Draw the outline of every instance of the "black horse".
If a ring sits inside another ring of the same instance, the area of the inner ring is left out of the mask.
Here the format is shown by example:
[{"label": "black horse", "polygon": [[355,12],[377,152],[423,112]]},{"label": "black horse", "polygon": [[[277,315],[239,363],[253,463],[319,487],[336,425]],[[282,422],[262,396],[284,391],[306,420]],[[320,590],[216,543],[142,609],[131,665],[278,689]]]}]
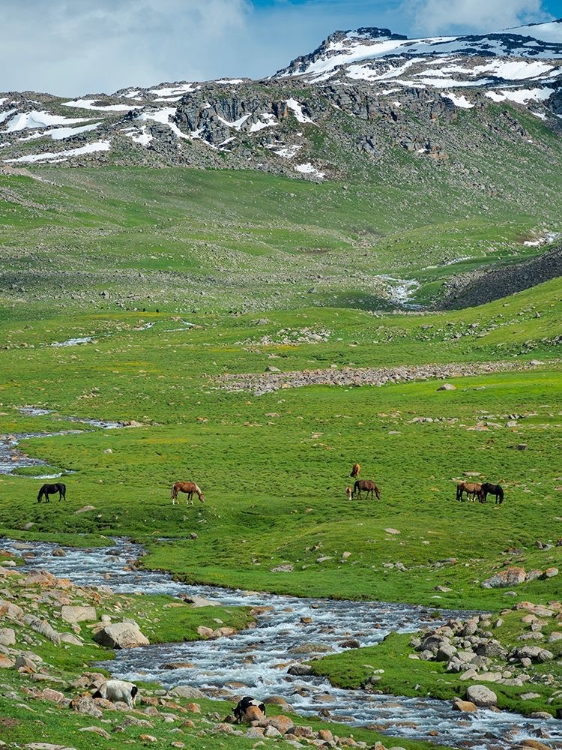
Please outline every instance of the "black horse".
[{"label": "black horse", "polygon": [[44,497],[46,502],[49,502],[49,495],[59,492],[59,501],[65,499],[66,493],[66,485],[62,483],[57,483],[53,484],[45,484],[40,488],[37,499],[38,502],[41,502]]},{"label": "black horse", "polygon": [[483,483],[481,487],[481,494],[482,502],[486,502],[486,498],[488,494],[494,495],[496,499],[496,504],[500,504],[503,503],[504,495],[504,491],[501,485],[497,485],[489,483]]}]

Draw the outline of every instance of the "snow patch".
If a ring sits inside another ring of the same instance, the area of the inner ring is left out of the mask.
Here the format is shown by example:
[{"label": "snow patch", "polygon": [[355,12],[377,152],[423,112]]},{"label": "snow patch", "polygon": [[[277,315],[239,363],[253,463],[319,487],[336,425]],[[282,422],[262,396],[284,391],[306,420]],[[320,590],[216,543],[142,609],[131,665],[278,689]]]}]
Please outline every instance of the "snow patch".
[{"label": "snow patch", "polygon": [[274,115],[269,113],[264,113],[258,116],[262,119],[261,120],[252,124],[250,128],[251,133],[257,132],[265,128],[271,127],[275,127],[277,125],[277,121]]},{"label": "snow patch", "polygon": [[314,124],[312,119],[307,116],[303,113],[303,105],[299,104],[295,99],[292,98],[287,101],[287,105],[293,112],[296,118],[299,123],[309,123]]},{"label": "snow patch", "polygon": [[309,174],[321,179],[326,174],[318,170],[310,163],[306,163],[295,166],[295,170],[303,174]]},{"label": "snow patch", "polygon": [[80,99],[61,103],[64,106],[82,109],[105,111],[129,111],[131,106],[118,104],[110,105],[96,105],[96,100]]},{"label": "snow patch", "polygon": [[74,128],[66,127],[49,130],[44,130],[30,134],[29,136],[23,137],[17,140],[26,141],[48,136],[55,140],[63,140],[78,134],[91,131],[97,128],[102,123],[96,123]]},{"label": "snow patch", "polygon": [[468,100],[464,95],[459,96],[449,92],[442,92],[441,95],[443,98],[448,99],[453,102],[454,105],[460,108],[470,109],[476,106]]},{"label": "snow patch", "polygon": [[149,93],[163,97],[168,97],[180,95],[191,92],[199,88],[192,83],[183,83],[176,86],[155,88],[149,90]]},{"label": "snow patch", "polygon": [[251,115],[249,114],[243,116],[236,121],[230,122],[219,116],[218,118],[222,123],[231,128],[233,128],[239,131]]},{"label": "snow patch", "polygon": [[301,150],[302,146],[301,144],[292,144],[283,147],[277,150],[275,145],[269,145],[268,148],[272,149],[275,154],[283,158],[290,159],[294,157]]},{"label": "snow patch", "polygon": [[63,157],[72,157],[90,153],[101,152],[110,150],[110,141],[99,141],[76,149],[71,149],[55,153],[46,153],[33,155],[29,155],[13,159],[3,160],[7,163],[28,163],[46,161],[54,162],[67,160]]},{"label": "snow patch", "polygon": [[0,114],[0,123],[4,122],[5,120],[13,114],[17,112],[17,110],[15,109],[10,109],[5,112],[1,113]]},{"label": "snow patch", "polygon": [[493,91],[488,92],[484,95],[496,102],[501,102],[507,100],[521,104],[525,104],[531,100],[536,100],[543,101],[549,99],[553,92],[552,89],[544,88],[536,88],[532,89],[524,89],[518,90],[502,89],[501,92]]},{"label": "snow patch", "polygon": [[524,36],[528,36],[540,41],[550,43],[557,43],[562,44],[562,23],[556,21],[551,23],[535,24],[513,28],[505,31]]},{"label": "snow patch", "polygon": [[34,110],[30,112],[18,114],[10,120],[6,129],[4,132],[15,132],[27,129],[37,129],[59,124],[68,125],[76,123],[86,122],[88,118],[68,118],[61,116],[52,115],[47,112]]}]

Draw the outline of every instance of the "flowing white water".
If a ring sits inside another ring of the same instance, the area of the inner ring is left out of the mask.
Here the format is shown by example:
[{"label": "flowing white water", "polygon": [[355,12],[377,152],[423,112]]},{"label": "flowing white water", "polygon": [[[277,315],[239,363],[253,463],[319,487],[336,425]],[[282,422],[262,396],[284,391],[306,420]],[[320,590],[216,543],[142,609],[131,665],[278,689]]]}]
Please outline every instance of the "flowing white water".
[{"label": "flowing white water", "polygon": [[[273,695],[283,696],[299,714],[322,715],[354,725],[374,725],[392,736],[426,739],[460,748],[470,747],[479,750],[506,750],[523,737],[541,737],[541,742],[562,748],[562,724],[556,721],[532,720],[505,712],[479,711],[475,714],[461,714],[452,710],[449,703],[425,698],[407,698],[373,694],[362,690],[337,690],[320,678],[291,676],[287,671],[290,666],[307,660],[329,647],[335,652],[346,650],[345,639],[354,638],[363,646],[378,644],[389,632],[413,632],[437,620],[435,611],[411,605],[307,599],[203,586],[189,586],[176,582],[167,574],[136,569],[135,562],[143,553],[142,548],[119,538],[110,549],[65,549],[66,557],[52,557],[53,545],[42,543],[19,543],[0,538],[0,547],[18,552],[32,551],[34,556],[26,559],[27,566],[36,569],[48,569],[58,577],[67,577],[81,585],[105,585],[122,594],[135,592],[198,595],[224,605],[266,606],[268,610],[258,616],[256,627],[216,640],[168,644],[118,651],[115,660],[102,664],[118,678],[159,682],[168,688],[180,685],[197,686],[212,697],[231,699],[246,693],[262,698]],[[186,662],[194,666],[172,670],[161,668],[168,662]],[[439,613],[443,621],[466,613],[448,611]],[[294,652],[308,643],[311,652],[303,655]],[[377,657],[369,657],[369,664],[377,670]]]}]

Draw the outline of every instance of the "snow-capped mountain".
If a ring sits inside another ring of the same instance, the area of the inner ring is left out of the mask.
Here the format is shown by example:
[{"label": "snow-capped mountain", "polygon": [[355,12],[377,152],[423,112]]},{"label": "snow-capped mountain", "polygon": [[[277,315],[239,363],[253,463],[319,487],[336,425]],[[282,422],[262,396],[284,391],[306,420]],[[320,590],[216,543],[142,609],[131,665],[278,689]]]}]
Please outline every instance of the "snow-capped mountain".
[{"label": "snow-capped mountain", "polygon": [[[0,94],[0,166],[13,167],[37,163],[132,164],[168,164],[261,169],[317,179],[363,164],[392,157],[392,148],[404,148],[421,157],[439,158],[464,144],[462,136],[452,140],[446,126],[463,110],[478,113],[473,120],[464,120],[466,143],[475,141],[470,129],[498,116],[494,105],[514,106],[543,120],[549,128],[560,133],[562,121],[562,20],[481,35],[409,39],[386,29],[368,28],[334,33],[311,54],[295,59],[289,66],[266,80],[226,79],[203,83],[186,82],[166,83],[150,88],[127,88],[110,95],[98,94],[67,100],[44,94]],[[507,137],[512,138],[519,129],[514,125]],[[524,126],[519,127],[522,139],[528,136]],[[512,117],[512,110],[505,109],[505,117]]]},{"label": "snow-capped mountain", "polygon": [[296,78],[311,84],[337,80],[343,83],[360,80],[410,87],[443,89],[487,87],[497,95],[490,97],[497,101],[499,96],[517,101],[542,97],[519,95],[512,97],[504,94],[503,88],[521,88],[522,84],[548,85],[560,75],[562,62],[562,19],[554,22],[521,27],[491,34],[450,37],[434,37],[412,40],[384,29],[363,28],[356,31],[336,32],[311,54],[294,60],[289,66],[276,74],[275,78]]}]

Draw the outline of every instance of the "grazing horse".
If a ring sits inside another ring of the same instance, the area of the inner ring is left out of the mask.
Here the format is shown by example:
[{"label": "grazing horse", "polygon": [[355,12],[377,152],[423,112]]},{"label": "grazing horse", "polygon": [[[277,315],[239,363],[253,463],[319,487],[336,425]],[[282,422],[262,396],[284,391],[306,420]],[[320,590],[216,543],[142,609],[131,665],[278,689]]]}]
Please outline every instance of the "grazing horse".
[{"label": "grazing horse", "polygon": [[59,501],[65,498],[66,492],[66,488],[65,484],[61,483],[57,483],[53,484],[45,484],[40,488],[37,499],[38,502],[41,502],[44,497],[46,502],[49,502],[49,495],[52,494],[59,493]]},{"label": "grazing horse", "polygon": [[353,498],[353,491],[352,487],[348,486],[347,485],[345,492],[346,490],[346,494],[349,501],[350,500]]},{"label": "grazing horse", "polygon": [[483,499],[482,486],[480,483],[468,482],[457,482],[456,499],[461,502],[463,498],[463,493],[466,493],[468,499],[474,502],[476,495],[482,503]]},{"label": "grazing horse", "polygon": [[489,483],[484,483],[481,487],[481,501],[486,503],[486,498],[488,494],[494,495],[496,499],[494,504],[502,504],[504,497],[504,491],[501,485],[497,485]]},{"label": "grazing horse", "polygon": [[176,482],[173,486],[171,494],[172,504],[176,504],[177,497],[179,492],[187,493],[186,504],[193,504],[193,495],[197,494],[200,501],[202,504],[204,501],[204,496],[201,490],[197,484],[193,482]]},{"label": "grazing horse", "polygon": [[354,463],[352,467],[352,471],[351,472],[350,477],[355,478],[359,476],[361,469],[361,467],[359,463]]},{"label": "grazing horse", "polygon": [[359,501],[362,496],[362,491],[365,491],[367,494],[367,500],[370,493],[372,500],[376,494],[377,499],[381,499],[381,495],[379,489],[373,480],[358,480],[354,483],[354,487],[352,495],[353,498],[357,492]]}]

